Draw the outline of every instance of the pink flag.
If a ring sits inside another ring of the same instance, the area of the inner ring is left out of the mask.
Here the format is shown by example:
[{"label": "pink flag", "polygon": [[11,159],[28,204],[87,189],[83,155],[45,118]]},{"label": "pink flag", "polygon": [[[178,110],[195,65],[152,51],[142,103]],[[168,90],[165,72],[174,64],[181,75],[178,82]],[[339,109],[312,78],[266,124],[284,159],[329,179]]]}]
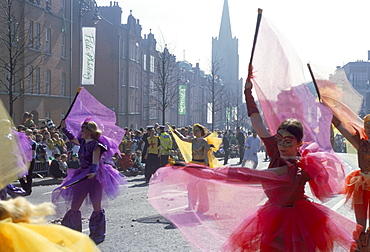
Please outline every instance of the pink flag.
[{"label": "pink flag", "polygon": [[330,135],[331,114],[330,110],[315,100],[315,90],[312,83],[308,85],[311,81],[308,72],[307,67],[304,67],[300,59],[285,37],[263,17],[260,27],[253,64],[254,72],[252,81],[266,122],[271,134],[275,134],[278,126],[284,119],[291,118],[299,119],[304,124],[304,142],[317,142],[322,150],[331,150]]}]

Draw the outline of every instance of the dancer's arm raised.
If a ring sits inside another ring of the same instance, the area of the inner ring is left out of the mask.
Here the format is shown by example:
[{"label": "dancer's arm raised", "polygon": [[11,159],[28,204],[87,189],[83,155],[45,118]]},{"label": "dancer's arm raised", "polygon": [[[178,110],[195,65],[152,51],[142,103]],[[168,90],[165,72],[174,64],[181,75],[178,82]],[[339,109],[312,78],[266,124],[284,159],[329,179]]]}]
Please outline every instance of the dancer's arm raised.
[{"label": "dancer's arm raised", "polygon": [[269,137],[271,136],[269,132],[263,122],[262,118],[255,102],[254,98],[252,94],[252,83],[247,81],[245,84],[244,91],[247,108],[248,112],[248,116],[250,117],[252,124],[253,127],[256,131],[259,136],[260,137],[264,138]]}]

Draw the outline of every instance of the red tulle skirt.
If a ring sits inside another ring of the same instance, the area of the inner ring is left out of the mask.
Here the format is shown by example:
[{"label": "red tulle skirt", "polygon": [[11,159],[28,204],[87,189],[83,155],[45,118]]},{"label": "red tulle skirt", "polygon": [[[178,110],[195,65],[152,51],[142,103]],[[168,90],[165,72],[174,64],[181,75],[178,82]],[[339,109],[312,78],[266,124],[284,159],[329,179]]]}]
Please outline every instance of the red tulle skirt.
[{"label": "red tulle skirt", "polygon": [[[268,202],[264,205],[254,214],[245,219],[233,233],[229,237],[223,247],[223,251],[282,251],[286,252],[309,251],[345,251],[354,250],[357,245],[353,242],[359,235],[362,227],[358,226],[357,230],[346,230],[349,226],[353,227],[353,222],[322,205],[305,200],[300,200],[295,202],[294,206],[290,206],[284,207]],[[284,237],[290,237],[290,239],[284,239]]]}]

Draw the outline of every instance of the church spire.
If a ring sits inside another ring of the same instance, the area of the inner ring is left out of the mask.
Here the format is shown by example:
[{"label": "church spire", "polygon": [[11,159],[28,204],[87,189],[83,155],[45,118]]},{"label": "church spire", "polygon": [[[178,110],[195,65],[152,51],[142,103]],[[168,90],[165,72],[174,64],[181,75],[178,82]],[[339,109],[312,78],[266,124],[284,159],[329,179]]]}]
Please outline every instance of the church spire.
[{"label": "church spire", "polygon": [[232,38],[231,28],[229,12],[228,4],[228,0],[224,0],[224,3],[222,16],[220,28],[219,35],[219,39],[225,38],[226,39]]}]

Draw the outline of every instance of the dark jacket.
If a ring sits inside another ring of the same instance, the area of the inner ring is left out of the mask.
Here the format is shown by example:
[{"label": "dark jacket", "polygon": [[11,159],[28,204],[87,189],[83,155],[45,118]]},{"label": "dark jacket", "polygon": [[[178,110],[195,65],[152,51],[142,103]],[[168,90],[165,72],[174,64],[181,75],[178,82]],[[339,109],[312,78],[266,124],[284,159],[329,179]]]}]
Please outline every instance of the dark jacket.
[{"label": "dark jacket", "polygon": [[244,146],[245,142],[245,137],[243,132],[239,131],[237,134],[236,139],[237,137],[238,143],[239,145]]}]

